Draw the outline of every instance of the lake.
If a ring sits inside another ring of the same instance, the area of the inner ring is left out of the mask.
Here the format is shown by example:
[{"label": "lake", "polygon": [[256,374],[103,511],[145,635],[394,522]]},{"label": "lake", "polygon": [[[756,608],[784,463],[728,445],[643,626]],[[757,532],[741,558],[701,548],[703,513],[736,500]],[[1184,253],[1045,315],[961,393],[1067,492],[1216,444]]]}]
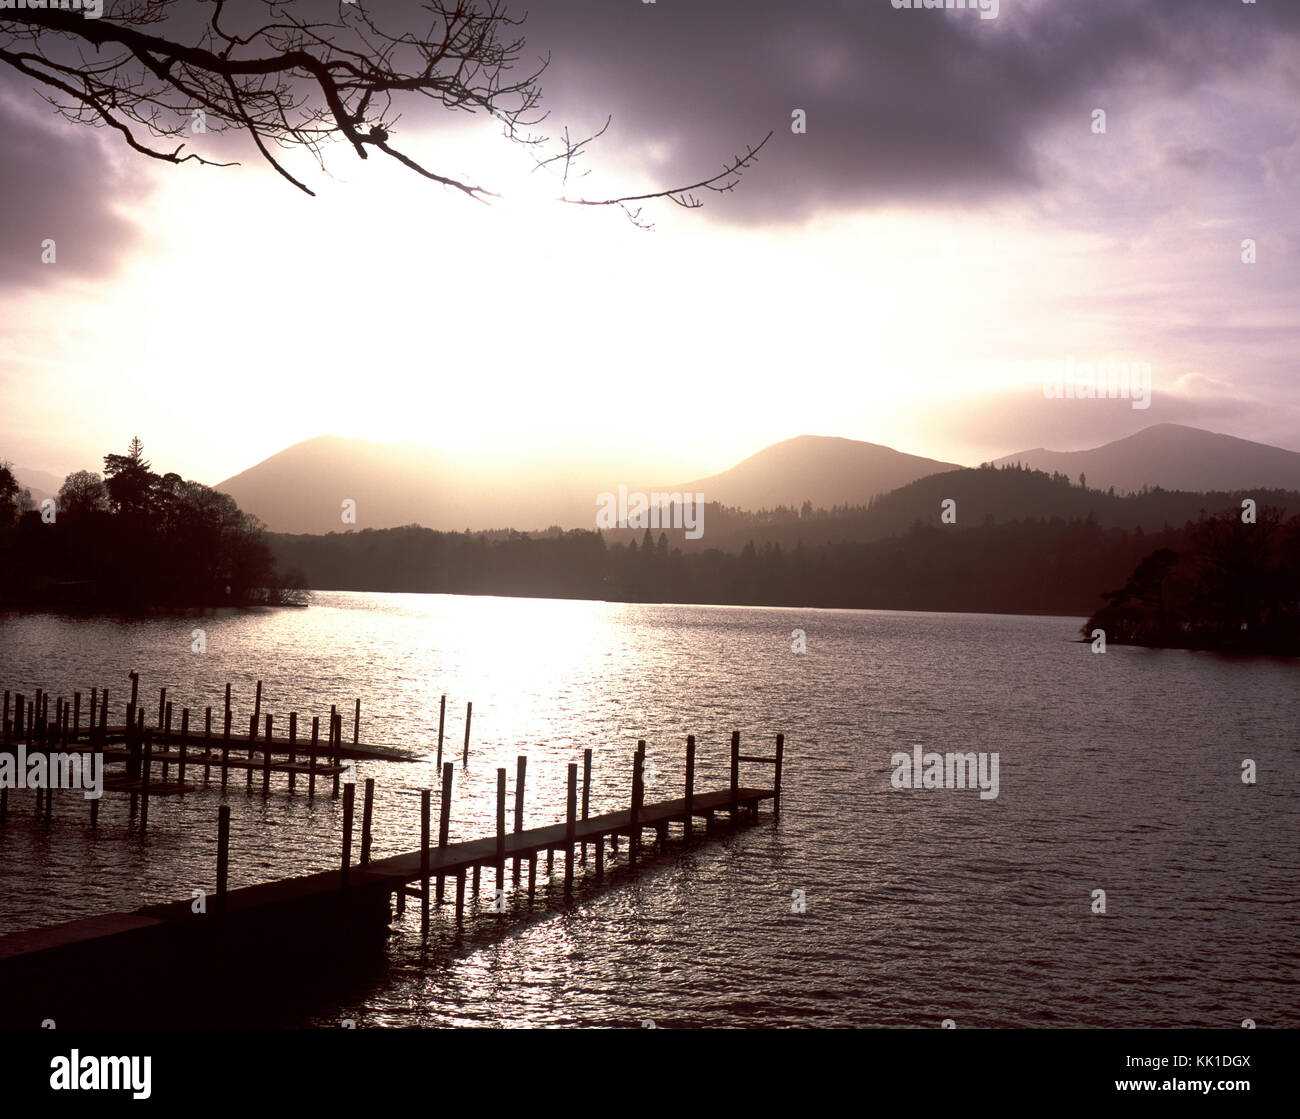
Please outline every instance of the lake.
[{"label": "lake", "polygon": [[[567,764],[594,750],[592,813],[626,807],[636,740],[648,741],[647,801],[680,794],[685,735],[698,736],[697,790],[726,786],[730,731],[740,730],[743,752],[769,753],[778,731],[787,737],[782,817],[648,859],[639,873],[581,883],[570,906],[540,875],[538,905],[509,894],[505,914],[491,914],[490,875],[466,936],[456,939],[444,913],[427,948],[419,944],[418,905],[410,906],[383,958],[343,967],[290,1006],[249,1004],[247,1024],[399,1026],[492,1025],[823,1026],[1010,1027],[1298,1026],[1300,662],[1111,646],[1103,656],[1077,641],[1080,618],[642,605],[573,601],[317,592],[309,610],[258,610],[139,620],[0,614],[0,687],[21,691],[108,688],[118,722],[136,669],[150,722],[163,685],[176,708],[221,707],[224,682],[233,682],[236,727],[247,724],[256,679],[279,732],[290,710],[319,715],[338,703],[350,736],[352,699],[362,698],[361,740],[416,748],[424,761],[359,763],[359,776],[376,778],[375,855],[417,848],[419,788],[435,788],[439,695],[447,694],[447,751],[456,764],[452,840],[493,832],[497,768],[528,754],[527,824],[562,820]],[[141,836],[120,794],[105,793],[96,840],[79,793],[59,793],[52,824],[32,822],[31,793],[10,793],[11,817],[0,833],[0,933],[180,897],[213,885],[219,786],[151,803],[148,835]],[[232,887],[336,865],[342,801],[255,792],[232,775]],[[975,789],[895,789],[891,755],[924,751],[998,754],[998,796],[983,799]],[[469,767],[459,764],[466,700],[474,702]],[[747,765],[741,783],[767,783],[768,770]],[[1242,783],[1243,760],[1255,761],[1256,783]]]}]

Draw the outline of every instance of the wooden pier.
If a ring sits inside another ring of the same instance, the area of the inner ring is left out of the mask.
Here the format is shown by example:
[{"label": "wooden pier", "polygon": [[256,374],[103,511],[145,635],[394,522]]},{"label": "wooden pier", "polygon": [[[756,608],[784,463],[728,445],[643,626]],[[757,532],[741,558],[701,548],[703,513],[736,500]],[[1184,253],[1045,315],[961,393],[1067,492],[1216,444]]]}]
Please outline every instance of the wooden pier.
[{"label": "wooden pier", "polygon": [[[492,913],[503,913],[508,865],[515,894],[534,904],[541,857],[553,881],[555,856],[563,858],[563,896],[571,896],[579,866],[588,866],[599,881],[624,840],[623,861],[630,870],[642,858],[647,831],[658,849],[712,835],[723,817],[730,828],[758,820],[761,804],[771,801],[773,821],[780,817],[784,735],[777,735],[772,756],[742,755],[738,731],[730,742],[730,781],[726,788],[701,792],[694,789],[696,741],[687,736],[682,797],[648,804],[644,802],[645,742],[639,742],[632,763],[630,795],[623,809],[590,816],[591,750],[584,751],[580,792],[578,763],[568,764],[565,820],[531,828],[522,826],[527,758],[518,758],[512,830],[507,830],[507,769],[498,768],[495,835],[449,843],[454,765],[443,763],[438,827],[432,825],[432,790],[420,790],[420,849],[375,860],[372,855],[374,781],[366,780],[359,860],[353,857],[356,784],[345,783],[339,868],[230,890],[230,805],[219,806],[216,888],[199,906],[192,898],[0,937],[0,987],[8,992],[0,1023],[18,1025],[39,1008],[53,1005],[55,988],[69,991],[71,1003],[84,1008],[83,986],[104,992],[121,968],[129,969],[138,987],[166,989],[169,979],[196,957],[215,962],[244,977],[249,966],[276,968],[289,952],[298,964],[313,950],[327,959],[358,939],[383,944],[395,909],[400,916],[411,897],[419,902],[421,936],[429,937],[432,914],[444,904],[453,905],[456,930],[465,923],[468,893],[478,909],[483,872],[495,876]],[[741,763],[771,765],[772,783],[755,786],[741,784]],[[454,904],[445,898],[445,886],[454,882]],[[111,1000],[106,992],[90,1002],[101,1007]],[[97,1021],[73,1008],[74,1021]]]}]

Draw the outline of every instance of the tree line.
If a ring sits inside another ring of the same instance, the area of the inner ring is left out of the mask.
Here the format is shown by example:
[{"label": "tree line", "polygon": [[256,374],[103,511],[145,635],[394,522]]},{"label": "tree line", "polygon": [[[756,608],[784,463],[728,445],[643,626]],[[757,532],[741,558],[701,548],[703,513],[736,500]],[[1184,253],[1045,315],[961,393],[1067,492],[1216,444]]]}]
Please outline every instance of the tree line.
[{"label": "tree line", "polygon": [[21,487],[7,463],[0,464],[0,599],[15,605],[46,605],[101,609],[303,603],[305,582],[300,573],[280,576],[262,523],[239,509],[233,498],[173,473],[155,473],[137,436],[123,454],[106,454],[103,474],[81,470],[67,476],[57,496],[34,509],[30,493]]}]

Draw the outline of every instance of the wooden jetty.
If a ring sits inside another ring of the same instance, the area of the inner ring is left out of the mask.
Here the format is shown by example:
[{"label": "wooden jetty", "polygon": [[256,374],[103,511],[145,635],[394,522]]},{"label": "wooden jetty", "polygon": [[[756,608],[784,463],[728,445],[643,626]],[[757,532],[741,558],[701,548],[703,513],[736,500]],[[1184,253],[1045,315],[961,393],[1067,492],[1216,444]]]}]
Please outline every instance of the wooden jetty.
[{"label": "wooden jetty", "polygon": [[[696,742],[688,735],[682,797],[644,804],[645,741],[639,742],[633,759],[628,807],[590,816],[591,750],[584,751],[580,795],[578,763],[568,764],[565,820],[532,828],[523,827],[526,757],[517,760],[513,830],[507,830],[507,770],[498,769],[495,835],[449,843],[454,766],[444,762],[436,833],[432,823],[432,790],[420,790],[421,846],[415,851],[379,859],[371,858],[374,781],[366,780],[359,862],[353,858],[356,785],[345,784],[340,857],[338,869],[229,890],[230,805],[219,806],[216,889],[199,903],[182,900],[0,937],[0,989],[7,990],[0,1023],[22,1025],[30,1015],[51,1016],[56,990],[67,993],[64,1005],[72,1023],[101,1020],[85,1008],[105,1009],[115,977],[130,973],[136,992],[163,989],[195,959],[205,959],[245,977],[248,966],[266,967],[272,976],[290,954],[298,967],[308,953],[322,953],[325,960],[356,940],[383,943],[395,909],[401,915],[409,898],[419,899],[421,936],[428,938],[433,910],[445,904],[444,886],[454,881],[456,929],[465,922],[467,889],[478,903],[483,872],[495,876],[494,912],[503,913],[508,864],[514,890],[533,904],[541,856],[551,877],[556,854],[563,858],[563,894],[571,895],[578,865],[591,865],[599,880],[624,839],[625,866],[635,868],[642,854],[645,832],[652,832],[661,851],[675,838],[685,844],[714,832],[720,816],[732,827],[758,820],[761,803],[771,801],[773,821],[780,815],[784,736],[777,735],[773,756],[742,755],[738,731],[731,735],[729,786],[699,793],[694,787]],[[751,786],[741,784],[741,764],[747,762],[773,766],[771,784]]]}]

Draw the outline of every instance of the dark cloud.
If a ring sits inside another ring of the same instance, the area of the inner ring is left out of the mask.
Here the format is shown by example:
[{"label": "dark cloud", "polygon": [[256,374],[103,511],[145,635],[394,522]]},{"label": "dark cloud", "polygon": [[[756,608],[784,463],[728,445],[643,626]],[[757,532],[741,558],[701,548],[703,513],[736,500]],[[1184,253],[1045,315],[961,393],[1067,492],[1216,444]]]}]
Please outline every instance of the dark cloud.
[{"label": "dark cloud", "polygon": [[[110,276],[137,239],[136,227],[114,209],[117,204],[140,197],[146,189],[144,171],[129,160],[111,159],[103,146],[111,142],[102,132],[63,121],[18,79],[0,78],[0,148],[6,160],[0,190],[0,286],[40,288],[73,278],[99,280]],[[57,261],[52,265],[42,263],[42,241],[54,239]]]}]

